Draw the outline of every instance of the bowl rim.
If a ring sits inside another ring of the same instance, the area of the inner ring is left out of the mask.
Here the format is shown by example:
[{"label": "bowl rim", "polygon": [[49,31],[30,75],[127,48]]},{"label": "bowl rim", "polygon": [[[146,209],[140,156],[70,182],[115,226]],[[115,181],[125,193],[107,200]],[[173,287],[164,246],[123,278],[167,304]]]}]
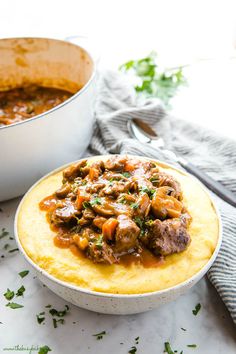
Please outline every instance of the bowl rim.
[{"label": "bowl rim", "polygon": [[[222,222],[219,210],[215,202],[206,188],[197,178],[173,165],[157,159],[143,156],[124,154],[125,156],[139,158],[154,161],[162,165],[175,170],[194,179],[204,190],[209,198],[217,216],[218,222],[218,240],[214,251],[205,265],[196,273],[186,280],[171,287],[160,290],[142,293],[126,294],[108,293],[96,291],[80,287],[61,280],[50,274],[38,265],[28,256],[19,239],[17,227],[18,221],[18,217],[21,207],[25,200],[33,189],[44,180],[52,175],[57,173],[69,166],[74,164],[84,159],[100,158],[104,158],[115,155],[109,154],[111,155],[97,155],[85,157],[71,162],[59,167],[45,175],[30,187],[21,200],[16,211],[14,221],[14,233],[17,245],[24,257],[36,271],[50,280],[61,286],[92,296],[98,296],[108,298],[127,299],[149,297],[160,295],[160,296],[173,291],[177,291],[191,283],[197,282],[208,270],[215,260],[219,252],[222,242]],[[118,156],[123,154],[114,154]]]},{"label": "bowl rim", "polygon": [[86,50],[86,49],[79,45],[66,40],[52,38],[46,37],[30,37],[24,36],[26,37],[14,37],[0,38],[0,41],[11,40],[26,39],[53,40],[51,41],[61,42],[74,46],[76,46],[82,49],[90,58],[92,62],[93,67],[91,75],[89,79],[85,85],[79,90],[66,100],[58,105],[44,112],[30,118],[14,123],[7,125],[0,126],[0,131],[6,129],[28,123],[43,117],[57,110],[66,105],[77,98],[79,96],[85,91],[87,91],[88,88],[94,80],[95,77],[97,73],[97,64],[90,52]]}]

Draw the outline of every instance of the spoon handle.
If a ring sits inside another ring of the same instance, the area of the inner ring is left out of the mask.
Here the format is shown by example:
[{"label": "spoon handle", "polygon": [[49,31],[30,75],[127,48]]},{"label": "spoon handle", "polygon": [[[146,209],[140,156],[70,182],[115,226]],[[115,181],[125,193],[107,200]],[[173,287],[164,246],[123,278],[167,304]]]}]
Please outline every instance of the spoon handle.
[{"label": "spoon handle", "polygon": [[236,195],[234,194],[219,182],[215,180],[207,174],[194,165],[189,162],[185,160],[179,159],[178,161],[181,165],[183,167],[190,173],[196,177],[204,184],[213,192],[223,199],[225,201],[235,207],[236,207]]}]

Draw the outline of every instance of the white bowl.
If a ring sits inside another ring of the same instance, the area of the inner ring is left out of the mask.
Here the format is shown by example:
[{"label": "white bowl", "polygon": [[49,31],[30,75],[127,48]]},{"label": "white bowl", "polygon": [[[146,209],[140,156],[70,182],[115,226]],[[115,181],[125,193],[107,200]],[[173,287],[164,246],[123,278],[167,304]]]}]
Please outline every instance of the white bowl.
[{"label": "white bowl", "polygon": [[[53,276],[33,262],[31,258],[26,253],[19,240],[17,226],[18,215],[25,198],[36,185],[49,176],[65,168],[71,164],[71,163],[57,169],[45,176],[32,186],[26,194],[19,205],[16,213],[15,220],[14,229],[16,241],[20,250],[27,261],[35,270],[38,278],[50,289],[55,293],[67,301],[82,308],[100,313],[122,315],[139,313],[154,309],[163,304],[173,301],[179,296],[185,293],[203,277],[209,269],[216,258],[220,248],[222,240],[222,232],[221,219],[218,210],[204,186],[199,182],[209,197],[218,217],[219,223],[219,233],[216,247],[211,257],[202,269],[185,281],[164,290],[140,294],[129,294],[131,295],[105,293],[87,290],[60,280]],[[157,160],[156,161],[162,164],[175,169],[183,173],[175,167]]]}]

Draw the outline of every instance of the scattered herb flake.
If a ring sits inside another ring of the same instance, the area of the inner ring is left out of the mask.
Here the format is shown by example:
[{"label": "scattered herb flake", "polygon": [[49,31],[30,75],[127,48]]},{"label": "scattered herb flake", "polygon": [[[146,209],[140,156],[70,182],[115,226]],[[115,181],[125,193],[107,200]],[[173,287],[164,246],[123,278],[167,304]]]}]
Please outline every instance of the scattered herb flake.
[{"label": "scattered herb flake", "polygon": [[43,321],[44,323],[45,317],[44,318],[45,312],[42,312],[36,315],[37,321],[40,325]]},{"label": "scattered herb flake", "polygon": [[90,208],[90,203],[86,201],[84,203],[83,201],[83,206],[86,210],[86,208]]},{"label": "scattered herb flake", "polygon": [[95,243],[95,244],[97,248],[101,249],[103,244],[103,235],[101,235],[103,234],[99,235]]},{"label": "scattered herb flake", "polygon": [[12,253],[20,250],[17,248],[10,250],[7,252]]},{"label": "scattered herb flake", "polygon": [[128,178],[132,175],[128,172],[123,172],[122,174],[124,177]]},{"label": "scattered herb flake", "polygon": [[132,207],[130,208],[137,209],[138,209],[139,205],[136,201],[134,204],[133,202],[130,206]]},{"label": "scattered herb flake", "polygon": [[0,239],[1,239],[9,235],[9,232],[5,230],[7,229],[3,228],[2,229],[0,235]]},{"label": "scattered herb flake", "polygon": [[10,243],[9,245],[8,243],[4,245],[4,249],[6,250],[10,247]]},{"label": "scattered herb flake", "polygon": [[195,344],[190,344],[188,345],[187,346],[187,347],[192,348],[196,348],[198,346]]},{"label": "scattered herb flake", "polygon": [[11,300],[14,296],[15,295],[14,291],[11,291],[8,287],[6,293],[4,293],[4,297],[8,300]]},{"label": "scattered herb flake", "polygon": [[69,310],[69,306],[67,305],[65,305],[65,310],[59,311],[53,308],[49,310],[49,312],[52,316],[63,317],[66,315]]},{"label": "scattered herb flake", "polygon": [[90,204],[91,206],[100,205],[102,204],[101,198],[97,197],[93,199],[90,201]]},{"label": "scattered herb flake", "polygon": [[136,346],[132,346],[128,353],[130,354],[134,354],[138,351],[137,350]]},{"label": "scattered herb flake", "polygon": [[24,307],[25,306],[12,302],[8,302],[10,303],[6,304],[6,306],[11,308],[12,309],[16,309]]},{"label": "scattered herb flake", "polygon": [[23,296],[23,295],[25,291],[25,287],[23,285],[17,290],[16,294],[17,298],[19,296]]},{"label": "scattered herb flake", "polygon": [[93,334],[94,338],[95,336],[97,340],[101,340],[102,339],[105,334],[106,336],[106,331],[102,331],[102,332],[95,334]]},{"label": "scattered herb flake", "polygon": [[166,353],[170,354],[174,354],[174,353],[171,347],[169,342],[165,342],[164,344],[165,350]]},{"label": "scattered herb flake", "polygon": [[200,310],[201,309],[201,305],[199,302],[195,307],[194,311],[193,309],[192,311],[193,315],[195,315],[196,316]]},{"label": "scattered herb flake", "polygon": [[25,270],[18,273],[19,274],[21,278],[23,278],[28,275],[29,271],[30,270]]},{"label": "scattered herb flake", "polygon": [[186,331],[186,329],[182,327],[181,328],[182,331]]},{"label": "scattered herb flake", "polygon": [[44,307],[46,308],[51,308],[53,306],[49,304]]},{"label": "scattered herb flake", "polygon": [[58,323],[63,324],[65,323],[65,320],[61,318],[62,319],[55,320],[57,319],[53,318],[53,324],[54,328],[55,328],[59,327],[57,325]]},{"label": "scattered herb flake", "polygon": [[46,345],[44,346],[39,348],[38,354],[46,354],[50,351],[52,350]]}]

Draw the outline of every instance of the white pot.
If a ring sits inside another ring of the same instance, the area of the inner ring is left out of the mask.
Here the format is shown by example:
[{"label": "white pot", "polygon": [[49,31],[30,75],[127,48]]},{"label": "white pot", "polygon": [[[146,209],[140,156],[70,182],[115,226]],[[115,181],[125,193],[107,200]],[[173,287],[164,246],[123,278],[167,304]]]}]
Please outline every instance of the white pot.
[{"label": "white pot", "polygon": [[95,66],[94,61],[88,52],[80,46],[64,41],[41,38],[16,38],[0,40],[0,90],[11,88],[27,83],[39,84],[63,88],[70,88],[75,94],[63,103],[44,113],[27,120],[7,126],[0,127],[0,164],[1,168],[0,179],[0,202],[23,194],[38,179],[51,170],[65,163],[79,158],[88,146],[91,137],[93,124],[93,103],[95,91]]}]

